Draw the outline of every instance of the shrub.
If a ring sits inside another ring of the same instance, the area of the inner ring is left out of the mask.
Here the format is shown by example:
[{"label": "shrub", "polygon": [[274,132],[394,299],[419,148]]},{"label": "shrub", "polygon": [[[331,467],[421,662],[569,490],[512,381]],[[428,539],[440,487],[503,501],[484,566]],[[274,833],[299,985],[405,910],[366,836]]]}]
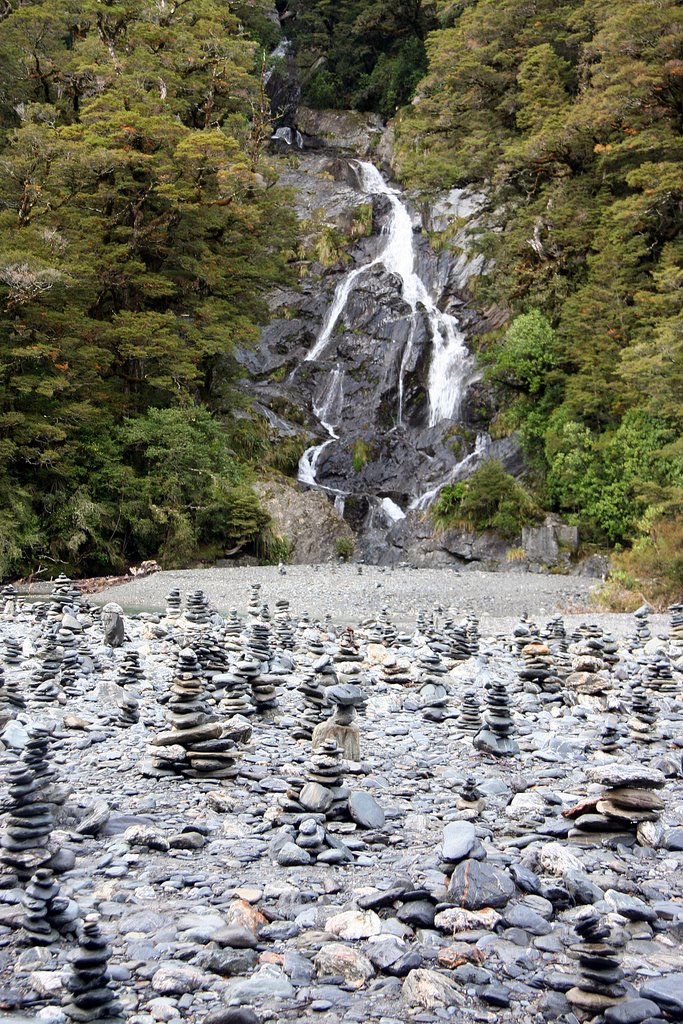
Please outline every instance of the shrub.
[{"label": "shrub", "polygon": [[492,459],[487,461],[467,480],[443,488],[431,512],[441,526],[463,525],[479,531],[492,528],[506,538],[513,538],[519,534],[523,525],[535,521],[537,510],[535,504],[530,496],[503,467],[499,460]]},{"label": "shrub", "polygon": [[352,539],[345,536],[337,538],[335,545],[337,555],[345,561],[349,559],[353,553],[354,549],[354,543]]}]

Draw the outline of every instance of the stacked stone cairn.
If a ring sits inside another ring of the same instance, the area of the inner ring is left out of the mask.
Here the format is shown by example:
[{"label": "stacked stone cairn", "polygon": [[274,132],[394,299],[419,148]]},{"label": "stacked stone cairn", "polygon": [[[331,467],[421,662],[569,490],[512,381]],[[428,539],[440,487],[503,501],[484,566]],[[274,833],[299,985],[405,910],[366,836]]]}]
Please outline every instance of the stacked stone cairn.
[{"label": "stacked stone cairn", "polygon": [[120,662],[117,670],[116,681],[119,686],[124,687],[136,687],[145,676],[145,670],[141,663],[138,651],[134,650],[130,650],[125,652]]},{"label": "stacked stone cairn", "polygon": [[6,584],[0,591],[0,605],[4,618],[13,618],[17,611],[18,593],[13,584]]},{"label": "stacked stone cairn", "polygon": [[220,701],[220,710],[229,716],[238,714],[245,716],[252,714],[255,708],[251,698],[252,688],[252,679],[257,678],[260,673],[260,662],[243,657],[232,666],[228,672],[214,676],[213,681],[215,695]]},{"label": "stacked stone cairn", "polygon": [[343,786],[344,765],[342,751],[334,739],[331,737],[321,742],[319,746],[313,750],[310,758],[305,765],[305,783],[297,794],[297,801],[305,811],[324,814],[329,820],[342,818],[348,806],[349,791]]},{"label": "stacked stone cairn", "polygon": [[610,715],[605,718],[599,744],[599,748],[602,752],[611,754],[619,750],[622,745],[621,737],[622,735],[618,720],[614,715]]},{"label": "stacked stone cairn", "polygon": [[547,621],[542,637],[554,648],[558,648],[566,651],[567,647],[567,638],[565,626],[562,616],[558,615]]},{"label": "stacked stone cairn", "polygon": [[297,739],[310,740],[316,726],[328,718],[333,711],[326,702],[326,695],[325,688],[322,683],[322,677],[310,669],[304,676],[297,688],[303,697],[303,708],[299,716],[298,722],[292,732],[293,737]]},{"label": "stacked stone cairn", "polygon": [[277,689],[273,678],[269,674],[269,660],[271,656],[270,641],[270,630],[266,622],[254,621],[247,629],[246,639],[247,647],[244,661],[258,666],[258,672],[250,674],[249,679],[252,692],[252,698],[255,710],[259,713],[267,712],[277,706]]},{"label": "stacked stone cairn", "polygon": [[134,697],[126,694],[118,703],[118,713],[116,722],[121,727],[128,728],[138,723],[140,719],[139,701]]},{"label": "stacked stone cairn", "polygon": [[392,686],[396,685],[407,686],[411,685],[413,681],[410,669],[410,661],[406,658],[401,658],[391,653],[383,660],[380,671],[380,678],[383,683]]},{"label": "stacked stone cairn", "polygon": [[167,619],[174,622],[180,618],[182,614],[182,600],[179,588],[172,588],[166,596],[165,603],[165,614]]},{"label": "stacked stone cairn", "polygon": [[16,717],[17,712],[26,709],[26,702],[23,697],[20,690],[18,681],[14,679],[8,679],[5,675],[4,668],[0,665],[0,730],[11,719]]},{"label": "stacked stone cairn", "polygon": [[223,629],[224,637],[240,637],[243,629],[243,625],[240,619],[236,608],[232,607],[229,611],[227,619],[225,621]]},{"label": "stacked stone cairn", "polygon": [[465,691],[462,699],[458,721],[458,727],[460,731],[468,735],[473,736],[477,734],[481,729],[483,724],[479,702],[474,691]]},{"label": "stacked stone cairn", "polygon": [[338,649],[334,656],[335,663],[358,663],[363,661],[363,657],[360,652],[359,645],[355,637],[354,629],[346,627],[342,632],[338,639]]},{"label": "stacked stone cairn", "polygon": [[668,610],[670,615],[669,638],[671,644],[678,647],[683,645],[683,603],[677,603],[670,605]]},{"label": "stacked stone cairn", "polygon": [[259,618],[261,607],[261,583],[253,583],[251,586],[251,590],[248,605],[248,614],[253,618]]},{"label": "stacked stone cairn", "polygon": [[671,662],[664,652],[660,651],[647,660],[644,671],[644,682],[647,688],[661,694],[678,694],[679,686],[674,676]]},{"label": "stacked stone cairn", "polygon": [[51,840],[57,808],[66,795],[55,782],[55,773],[47,758],[51,729],[36,724],[31,731],[23,755],[22,761],[10,768],[8,773],[9,799],[6,808],[8,815],[6,826],[0,841],[0,862],[22,881],[28,881],[36,869],[47,865],[56,851],[56,845]]},{"label": "stacked stone cairn", "polygon": [[282,599],[278,599],[275,605],[274,630],[278,646],[283,650],[293,650],[295,646],[295,633],[292,625],[289,608],[289,601]]},{"label": "stacked stone cairn", "polygon": [[17,640],[13,638],[9,638],[5,641],[3,658],[6,665],[13,666],[19,665],[23,659],[23,648],[21,643]]},{"label": "stacked stone cairn", "polygon": [[360,760],[360,732],[356,721],[357,717],[356,708],[364,702],[365,696],[360,688],[352,684],[344,683],[327,688],[326,693],[326,701],[335,708],[330,718],[315,727],[312,737],[312,745],[314,750],[321,748],[332,738],[347,760],[356,762]]},{"label": "stacked stone cairn", "polygon": [[486,699],[488,707],[484,715],[484,728],[474,737],[473,742],[475,749],[496,756],[507,756],[519,753],[519,747],[510,734],[515,730],[510,712],[509,697],[504,683],[498,680],[493,680],[487,684]]},{"label": "stacked stone cairn", "polygon": [[30,945],[48,945],[56,941],[60,935],[75,932],[77,919],[79,915],[79,907],[74,901],[60,895],[59,885],[50,869],[42,867],[35,872],[22,896],[22,907],[23,911],[22,926]]},{"label": "stacked stone cairn", "polygon": [[164,716],[172,729],[155,736],[150,747],[151,761],[151,774],[160,776],[179,774],[193,778],[228,778],[237,775],[236,766],[240,753],[234,741],[223,735],[223,727],[214,714],[210,712],[204,697],[204,686],[200,668],[193,650],[187,647],[181,651],[175,678],[170,688],[171,692]]},{"label": "stacked stone cairn", "polygon": [[524,689],[545,695],[550,699],[557,700],[562,700],[562,682],[555,670],[553,655],[549,647],[543,643],[532,643],[523,647],[521,652],[523,666],[519,673]]},{"label": "stacked stone cairn", "polygon": [[443,632],[446,648],[444,652],[449,659],[459,662],[468,660],[476,651],[478,647],[478,636],[476,644],[472,645],[467,624],[463,625],[456,625],[450,620],[446,620],[443,628]]},{"label": "stacked stone cairn", "polygon": [[592,906],[580,909],[573,926],[581,941],[569,947],[568,954],[579,962],[580,974],[575,986],[567,991],[567,999],[572,1005],[595,1014],[623,1000],[627,990],[623,982],[624,975],[620,965],[620,955],[616,943],[612,940],[610,928],[602,922],[599,914]]},{"label": "stacked stone cairn", "polygon": [[470,650],[473,655],[477,653],[479,649],[480,638],[479,619],[471,612],[467,614],[465,628],[466,628],[467,638]]},{"label": "stacked stone cairn", "polygon": [[81,594],[79,589],[67,575],[61,573],[53,582],[53,588],[49,604],[48,618],[55,620],[61,620],[66,610],[80,607],[81,599]]},{"label": "stacked stone cairn", "polygon": [[60,702],[64,702],[64,694],[58,681],[60,675],[63,651],[55,642],[54,634],[48,634],[38,647],[36,654],[37,662],[30,675],[30,690],[29,699],[42,704]]},{"label": "stacked stone cairn", "polygon": [[523,612],[519,623],[513,629],[512,648],[513,652],[520,654],[524,646],[531,643],[536,643],[540,642],[540,637],[538,628],[535,623],[528,619],[526,612]]},{"label": "stacked stone cairn", "polygon": [[440,657],[430,648],[423,648],[418,655],[418,670],[420,674],[420,683],[418,693],[419,706],[425,719],[437,722],[444,721],[449,715],[448,708],[450,693],[445,681],[448,671],[446,666]]},{"label": "stacked stone cairn", "polygon": [[111,986],[111,978],[108,968],[108,962],[111,955],[111,948],[101,933],[98,914],[87,914],[78,932],[78,949],[69,956],[71,970],[65,982],[66,993],[62,1004],[65,1015],[71,1020],[81,1024],[100,1019],[111,1020],[122,1017],[123,1011]]},{"label": "stacked stone cairn", "polygon": [[612,688],[612,680],[606,664],[602,657],[604,649],[602,640],[597,638],[585,638],[573,648],[572,671],[565,680],[566,686],[572,689],[575,693],[592,696],[604,695],[610,692]]},{"label": "stacked stone cairn", "polygon": [[598,783],[607,787],[599,796],[588,801],[584,800],[576,807],[563,812],[565,816],[574,819],[574,826],[569,833],[569,838],[576,841],[583,840],[596,842],[602,834],[636,832],[642,823],[657,820],[665,804],[656,791],[665,785],[665,777],[662,772],[649,766],[612,761],[605,764],[586,767],[585,771],[590,781]]},{"label": "stacked stone cairn", "polygon": [[209,623],[211,614],[208,599],[202,590],[198,589],[188,596],[186,603],[185,615],[184,616],[187,623],[197,628],[204,628]]},{"label": "stacked stone cairn", "polygon": [[648,697],[644,686],[637,684],[632,687],[631,696],[631,715],[627,723],[631,737],[638,743],[651,743],[659,737],[656,728],[657,713],[656,709]]},{"label": "stacked stone cairn", "polygon": [[417,613],[416,624],[416,631],[418,634],[425,635],[428,627],[427,613],[425,608],[420,608]]}]

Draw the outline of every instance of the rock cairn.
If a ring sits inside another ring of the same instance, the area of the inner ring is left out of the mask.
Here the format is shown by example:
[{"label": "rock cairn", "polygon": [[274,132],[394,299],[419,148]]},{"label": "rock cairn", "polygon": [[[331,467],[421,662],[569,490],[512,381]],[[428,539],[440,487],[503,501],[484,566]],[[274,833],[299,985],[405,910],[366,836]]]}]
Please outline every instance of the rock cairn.
[{"label": "rock cairn", "polygon": [[298,722],[292,732],[293,738],[298,739],[310,740],[316,726],[327,719],[332,712],[332,708],[326,704],[325,688],[322,684],[321,677],[310,669],[304,676],[297,688],[303,698],[303,707],[299,716]]},{"label": "rock cairn", "polygon": [[119,709],[117,719],[117,724],[123,728],[128,728],[138,723],[140,719],[139,703],[137,699],[129,695],[122,697],[118,704]]},{"label": "rock cairn", "polygon": [[631,714],[627,723],[631,738],[640,743],[652,743],[657,737],[656,723],[657,717],[656,709],[648,697],[644,685],[634,685],[631,692]]},{"label": "rock cairn", "polygon": [[6,639],[4,647],[4,653],[3,658],[6,665],[13,666],[19,665],[23,659],[23,645],[17,640],[11,637]]},{"label": "rock cairn", "polygon": [[214,676],[213,681],[216,696],[220,702],[220,710],[228,716],[237,714],[246,716],[252,714],[255,710],[251,696],[252,690],[251,681],[260,674],[260,664],[252,659],[242,658],[232,666],[228,672]]},{"label": "rock cairn", "polygon": [[57,849],[50,841],[55,819],[55,806],[48,800],[44,799],[43,787],[26,763],[20,763],[10,768],[8,773],[9,799],[7,807],[8,817],[4,832],[0,839],[0,862],[22,881],[28,880],[36,869],[46,864]]},{"label": "rock cairn", "polygon": [[22,896],[22,907],[23,911],[22,926],[31,945],[49,945],[58,939],[60,934],[66,934],[75,931],[79,910],[78,905],[74,901],[60,895],[60,888],[51,870],[43,867],[35,872]]},{"label": "rock cairn", "polygon": [[112,949],[100,931],[98,914],[88,914],[78,932],[79,947],[69,958],[71,970],[65,982],[66,995],[63,1000],[63,1010],[67,1017],[79,1023],[103,1019],[109,1020],[122,1017],[123,1013],[122,1006],[117,1000],[111,985],[111,978],[108,968],[108,963]]},{"label": "rock cairn", "polygon": [[186,621],[194,627],[204,627],[210,622],[210,609],[208,599],[202,590],[198,589],[188,596],[186,603],[186,607],[184,616]]},{"label": "rock cairn", "polygon": [[360,732],[356,722],[357,716],[356,707],[363,703],[364,695],[360,688],[352,684],[340,684],[327,688],[326,701],[335,708],[330,718],[315,727],[312,737],[312,749],[322,748],[331,738],[347,760],[360,761]]},{"label": "rock cairn", "polygon": [[298,802],[303,809],[310,813],[321,813],[330,819],[342,817],[346,808],[349,794],[343,783],[344,766],[342,752],[334,739],[330,738],[323,741],[319,747],[312,752],[310,759],[306,762],[304,776],[305,782],[296,796]]},{"label": "rock cairn", "polygon": [[683,646],[683,603],[674,603],[668,609],[670,617],[669,638],[671,643],[677,646]]},{"label": "rock cairn", "polygon": [[461,731],[469,735],[475,735],[481,730],[483,723],[478,699],[473,691],[466,691],[463,695],[458,722],[458,726]]},{"label": "rock cairn", "polygon": [[165,712],[166,719],[172,729],[153,738],[150,749],[152,774],[164,775],[181,774],[191,777],[227,778],[237,774],[236,763],[239,757],[238,748],[232,739],[223,737],[223,728],[215,715],[209,711],[204,695],[204,687],[200,669],[193,649],[187,648],[181,650],[175,678],[170,688],[171,693]]},{"label": "rock cairn", "polygon": [[658,693],[675,695],[679,690],[679,683],[674,677],[671,660],[661,651],[648,659],[644,672],[644,683],[647,688]]},{"label": "rock cairn", "polygon": [[569,947],[569,954],[579,962],[580,974],[576,984],[567,993],[567,999],[574,1006],[596,1013],[622,1000],[626,993],[618,948],[611,938],[610,928],[602,923],[599,913],[591,906],[580,910],[573,927],[581,940]]},{"label": "rock cairn", "polygon": [[165,615],[168,620],[174,621],[180,618],[182,613],[182,600],[179,588],[172,588],[167,595],[165,601]]},{"label": "rock cairn", "polygon": [[125,653],[118,667],[116,678],[116,682],[123,687],[133,687],[138,685],[145,675],[144,667],[142,666],[139,653],[135,650],[130,650]]},{"label": "rock cairn", "polygon": [[488,706],[484,716],[485,726],[473,739],[474,747],[480,751],[498,756],[508,756],[519,753],[519,747],[510,734],[515,730],[510,712],[509,698],[505,685],[501,681],[497,680],[487,683],[486,701]]},{"label": "rock cairn", "polygon": [[63,649],[58,646],[53,635],[49,633],[39,645],[36,654],[37,661],[30,675],[29,699],[40,704],[47,704],[59,702],[64,702],[64,695],[59,680],[63,655]]},{"label": "rock cairn", "polygon": [[248,604],[248,614],[253,618],[259,618],[261,607],[261,583],[252,583]]},{"label": "rock cairn", "polygon": [[525,688],[533,692],[549,695],[556,699],[561,699],[562,691],[562,682],[555,670],[553,656],[549,647],[544,642],[524,645],[521,652],[523,667],[519,672],[519,676]]},{"label": "rock cairn", "polygon": [[614,762],[608,764],[588,766],[585,770],[589,780],[607,787],[598,797],[580,804],[563,812],[566,817],[574,818],[574,828],[569,831],[569,838],[577,840],[599,841],[600,833],[636,832],[642,823],[656,821],[665,804],[656,791],[665,785],[665,777],[660,770],[643,765]]}]

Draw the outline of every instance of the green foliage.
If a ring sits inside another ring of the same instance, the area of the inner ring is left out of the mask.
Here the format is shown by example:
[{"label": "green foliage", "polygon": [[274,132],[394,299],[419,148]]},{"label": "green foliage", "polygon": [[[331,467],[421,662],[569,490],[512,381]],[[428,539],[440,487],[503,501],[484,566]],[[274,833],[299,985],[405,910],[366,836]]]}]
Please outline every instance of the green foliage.
[{"label": "green foliage", "polygon": [[487,461],[466,480],[444,487],[432,507],[432,514],[439,526],[466,526],[478,531],[493,529],[506,538],[511,539],[519,535],[523,525],[533,522],[536,515],[536,507],[529,494],[504,469],[499,460],[492,459]]},{"label": "green foliage", "polygon": [[508,329],[500,345],[492,350],[490,375],[506,378],[509,383],[535,396],[544,390],[548,382],[548,373],[556,363],[556,340],[552,327],[540,311],[533,310],[517,317]]},{"label": "green foliage", "polygon": [[359,438],[354,444],[352,454],[352,462],[353,468],[356,473],[361,472],[364,467],[371,458],[371,452],[368,443]]},{"label": "green foliage", "polygon": [[498,438],[516,430],[535,475],[541,501],[581,524],[583,536],[600,543],[635,543],[634,551],[652,551],[650,523],[671,522],[680,499],[683,440],[683,144],[681,140],[683,11],[676,0],[627,0],[617,5],[586,0],[539,0],[531,13],[524,0],[472,0],[466,4],[445,2],[439,6],[440,27],[426,39],[429,67],[411,105],[400,112],[395,124],[400,171],[407,183],[427,191],[458,185],[479,188],[485,193],[485,223],[471,232],[471,244],[487,261],[484,274],[475,284],[477,302],[510,325],[483,338],[480,347],[487,376],[501,403],[493,428]]},{"label": "green foliage", "polygon": [[335,548],[337,555],[345,561],[346,561],[352,556],[354,549],[354,544],[352,539],[348,537],[342,536],[343,537],[338,537],[335,543]]},{"label": "green foliage", "polygon": [[[252,538],[259,515],[251,493],[236,485],[212,441],[209,466],[202,463],[196,430],[207,432],[197,402],[230,418],[235,399],[235,347],[253,343],[266,312],[263,294],[272,284],[289,280],[288,258],[294,247],[294,218],[264,155],[269,129],[256,44],[243,29],[258,22],[263,42],[269,4],[264,0],[232,8],[214,0],[195,0],[164,6],[150,0],[120,5],[55,0],[51,5],[30,1],[8,7],[0,21],[0,437],[9,486],[21,496],[3,564],[29,569],[46,556],[80,571],[118,569],[130,559],[155,555],[178,563],[198,544],[228,545]],[[170,448],[150,439],[166,415]],[[185,447],[200,459],[192,470],[183,462]]]},{"label": "green foliage", "polygon": [[433,5],[426,0],[337,0],[289,0],[288,11],[292,16],[289,25],[303,79],[303,96],[306,103],[318,108],[351,108],[377,111],[385,117],[393,115],[397,108],[408,101],[427,67],[424,41],[427,34],[436,24]]}]

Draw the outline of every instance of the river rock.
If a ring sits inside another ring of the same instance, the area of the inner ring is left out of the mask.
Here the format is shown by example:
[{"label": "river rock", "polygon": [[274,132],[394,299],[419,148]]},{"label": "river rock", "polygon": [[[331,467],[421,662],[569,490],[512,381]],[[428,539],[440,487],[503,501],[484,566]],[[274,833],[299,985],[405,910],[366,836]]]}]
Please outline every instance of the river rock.
[{"label": "river rock", "polygon": [[504,907],[515,893],[515,886],[511,879],[503,870],[490,866],[487,862],[475,860],[470,858],[457,865],[451,878],[448,890],[449,900],[468,910],[477,910],[487,907]]}]

